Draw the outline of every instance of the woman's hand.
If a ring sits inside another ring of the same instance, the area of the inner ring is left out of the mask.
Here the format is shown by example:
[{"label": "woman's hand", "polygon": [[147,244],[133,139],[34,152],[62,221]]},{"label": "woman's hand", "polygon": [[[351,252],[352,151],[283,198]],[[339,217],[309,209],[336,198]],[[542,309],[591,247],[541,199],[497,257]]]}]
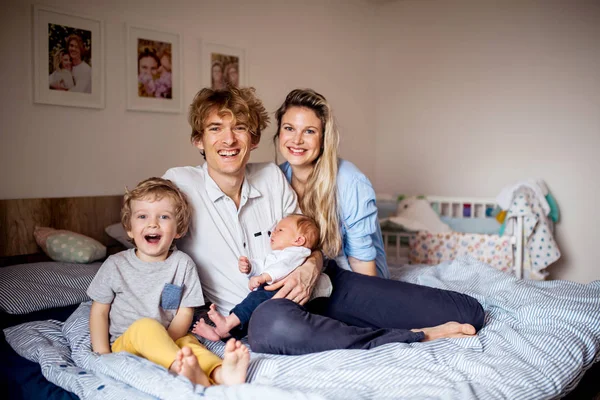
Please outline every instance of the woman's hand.
[{"label": "woman's hand", "polygon": [[310,257],[299,267],[282,280],[274,284],[265,287],[265,290],[279,290],[273,298],[286,298],[295,302],[301,305],[307,303],[313,290],[322,269],[323,261],[322,255],[320,251],[313,251]]}]

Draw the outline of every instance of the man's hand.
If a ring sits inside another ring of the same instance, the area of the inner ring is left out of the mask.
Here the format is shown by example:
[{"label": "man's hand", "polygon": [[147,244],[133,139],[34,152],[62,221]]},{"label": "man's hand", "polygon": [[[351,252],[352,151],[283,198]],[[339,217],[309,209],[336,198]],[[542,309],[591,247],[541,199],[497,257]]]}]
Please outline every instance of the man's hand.
[{"label": "man's hand", "polygon": [[241,256],[238,261],[238,264],[240,272],[245,274],[249,274],[251,271],[251,266],[249,261],[247,257],[243,256]]},{"label": "man's hand", "polygon": [[313,251],[310,257],[299,267],[282,280],[274,284],[265,287],[265,290],[279,290],[273,298],[286,298],[295,302],[301,305],[307,303],[313,290],[322,269],[323,261],[322,254],[318,251]]}]

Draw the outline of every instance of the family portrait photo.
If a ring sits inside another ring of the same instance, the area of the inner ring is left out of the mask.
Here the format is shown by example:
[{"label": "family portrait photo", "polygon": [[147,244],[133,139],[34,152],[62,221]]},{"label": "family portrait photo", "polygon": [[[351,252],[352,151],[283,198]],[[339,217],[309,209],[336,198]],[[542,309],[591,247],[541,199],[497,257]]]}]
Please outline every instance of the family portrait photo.
[{"label": "family portrait photo", "polygon": [[126,24],[127,35],[126,39],[127,57],[127,108],[131,110],[155,112],[181,112],[182,101],[181,62],[181,36],[177,33],[158,30],[152,27],[141,27]]},{"label": "family portrait photo", "polygon": [[92,62],[91,58],[92,38],[92,32],[88,30],[78,29],[73,27],[49,23],[48,26],[49,52],[48,56],[49,62],[49,89],[75,92],[92,93]]},{"label": "family portrait photo", "polygon": [[228,85],[238,87],[239,85],[239,57],[235,56],[217,53],[211,53],[211,89],[218,90],[224,89]]},{"label": "family portrait photo", "polygon": [[221,45],[210,43],[204,43],[203,48],[202,63],[203,67],[202,72],[203,79],[202,80],[204,85],[215,90],[220,90],[229,86],[238,87],[248,86],[245,77],[245,55],[243,49]]},{"label": "family portrait photo", "polygon": [[104,108],[104,75],[103,38],[104,22],[93,17],[78,15],[65,11],[35,5],[33,8],[34,26],[33,44],[34,50],[34,102],[39,103],[66,106],[100,108]]},{"label": "family portrait photo", "polygon": [[171,43],[139,38],[138,41],[138,96],[143,97],[152,97],[162,99],[172,99],[172,47]]}]

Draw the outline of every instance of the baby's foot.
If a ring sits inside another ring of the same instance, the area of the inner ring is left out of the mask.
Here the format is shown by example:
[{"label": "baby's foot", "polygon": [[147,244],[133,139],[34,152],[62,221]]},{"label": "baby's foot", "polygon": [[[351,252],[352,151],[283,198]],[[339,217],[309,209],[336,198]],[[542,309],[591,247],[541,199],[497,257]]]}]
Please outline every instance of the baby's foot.
[{"label": "baby's foot", "polygon": [[414,329],[415,332],[421,331],[425,334],[425,338],[421,341],[424,342],[434,340],[442,338],[454,338],[467,337],[472,336],[476,334],[476,330],[472,325],[468,324],[461,324],[457,322],[447,322],[447,323],[433,327],[418,329]]},{"label": "baby's foot", "polygon": [[225,338],[230,337],[229,331],[233,328],[229,326],[227,319],[216,310],[216,306],[212,303],[208,312],[208,317],[215,325],[214,331],[218,334],[220,338]]},{"label": "baby's foot", "polygon": [[245,382],[250,358],[249,350],[241,342],[234,339],[231,339],[226,343],[221,373],[222,383],[228,385],[240,384]]},{"label": "baby's foot", "polygon": [[206,323],[202,317],[198,322],[195,323],[191,333],[193,333],[209,340],[214,341],[219,341],[221,338],[214,327],[211,326]]},{"label": "baby's foot", "polygon": [[179,369],[178,374],[187,377],[193,384],[200,384],[204,386],[210,386],[210,383],[206,375],[199,365],[196,357],[190,348],[185,346],[179,350],[177,354],[176,359],[172,365],[172,367],[177,364],[179,365]]}]

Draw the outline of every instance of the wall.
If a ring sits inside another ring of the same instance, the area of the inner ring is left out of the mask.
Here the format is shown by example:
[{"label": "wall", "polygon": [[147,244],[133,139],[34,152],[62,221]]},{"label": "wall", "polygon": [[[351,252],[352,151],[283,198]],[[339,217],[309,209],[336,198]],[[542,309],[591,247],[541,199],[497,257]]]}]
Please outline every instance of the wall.
[{"label": "wall", "polygon": [[383,4],[377,8],[376,23],[376,112],[377,127],[376,188],[381,192],[495,197],[502,187],[524,178],[539,177],[545,179],[560,205],[561,220],[557,228],[557,240],[563,251],[563,259],[549,270],[552,277],[584,282],[600,278],[600,265],[597,260],[600,219],[597,205],[600,189],[597,178],[600,166],[600,1],[510,0],[499,2],[473,0],[409,1]]},{"label": "wall", "polygon": [[[33,104],[31,2],[12,0],[4,3],[0,21],[0,48],[6,56],[2,68],[3,89],[0,93],[0,198],[26,198],[117,194],[147,177],[162,174],[168,167],[201,164],[201,156],[189,143],[190,130],[185,113],[171,114],[127,111],[125,89],[125,23],[181,33],[183,40],[184,103],[187,107],[196,92],[202,87],[200,72],[201,40],[245,49],[249,81],[257,90],[269,111],[274,112],[290,90],[297,87],[313,87],[328,97],[335,109],[344,131],[343,156],[351,159],[369,174],[373,174],[374,142],[364,140],[363,132],[372,130],[372,122],[365,117],[374,113],[372,83],[364,78],[369,75],[374,52],[369,29],[356,29],[370,25],[374,7],[363,0],[313,0],[304,2],[272,0],[255,1],[237,0],[208,1],[176,0],[160,3],[143,1],[89,0],[46,0],[44,5],[105,20],[106,108],[101,110]],[[270,140],[274,132],[272,126],[264,134],[261,146],[252,155],[252,161],[272,161],[275,154]]]}]

